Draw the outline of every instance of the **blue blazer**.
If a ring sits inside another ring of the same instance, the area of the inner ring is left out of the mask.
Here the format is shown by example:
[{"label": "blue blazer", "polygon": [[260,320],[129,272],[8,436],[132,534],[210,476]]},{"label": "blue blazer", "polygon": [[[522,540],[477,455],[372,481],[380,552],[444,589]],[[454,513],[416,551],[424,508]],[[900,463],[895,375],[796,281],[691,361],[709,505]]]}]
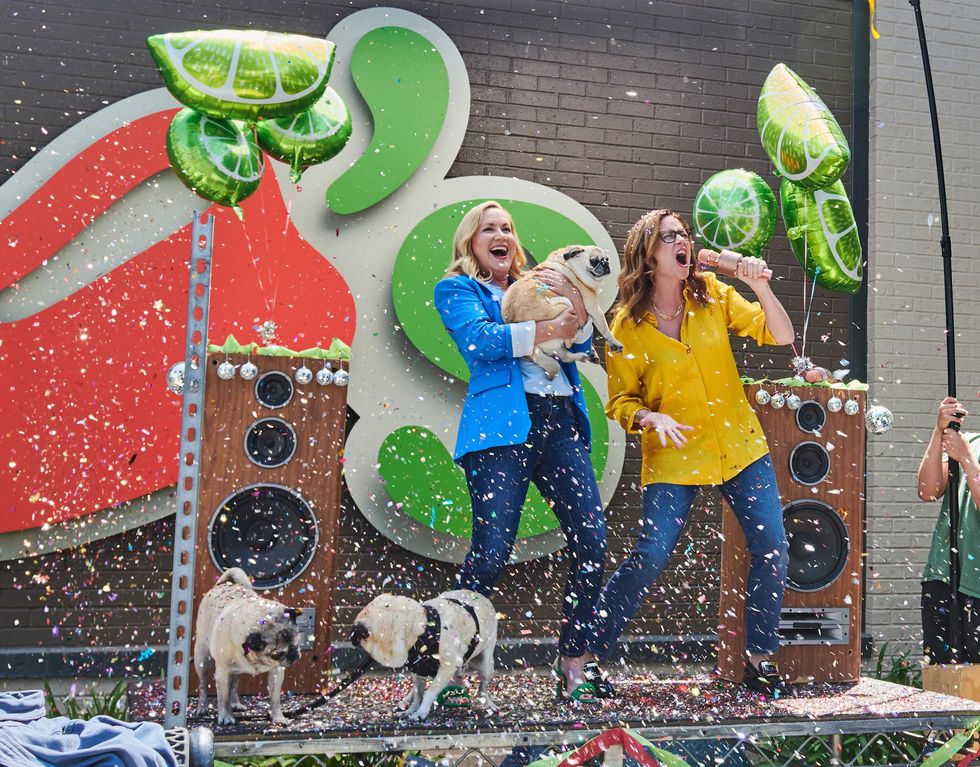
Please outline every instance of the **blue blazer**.
[{"label": "blue blazer", "polygon": [[[435,305],[444,324],[470,370],[470,380],[460,422],[454,457],[456,461],[469,452],[525,442],[530,430],[530,421],[519,360],[512,355],[511,328],[503,322],[499,299],[482,282],[463,275],[441,279],[435,287]],[[578,411],[580,431],[587,449],[591,450],[591,429],[579,375],[575,363],[561,363],[573,391],[573,398]],[[572,347],[572,351],[587,351],[592,347],[590,339]]]}]

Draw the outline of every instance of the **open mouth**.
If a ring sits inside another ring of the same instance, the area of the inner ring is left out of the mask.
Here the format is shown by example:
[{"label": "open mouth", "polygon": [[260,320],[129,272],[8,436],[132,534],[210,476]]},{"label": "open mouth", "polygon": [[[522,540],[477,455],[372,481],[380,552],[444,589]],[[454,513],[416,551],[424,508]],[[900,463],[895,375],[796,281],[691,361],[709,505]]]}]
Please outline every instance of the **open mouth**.
[{"label": "open mouth", "polygon": [[489,249],[490,254],[496,258],[501,259],[505,259],[508,255],[508,249],[504,246],[496,246]]},{"label": "open mouth", "polygon": [[684,268],[688,268],[690,264],[689,259],[689,254],[685,251],[679,251],[675,256],[677,263]]}]

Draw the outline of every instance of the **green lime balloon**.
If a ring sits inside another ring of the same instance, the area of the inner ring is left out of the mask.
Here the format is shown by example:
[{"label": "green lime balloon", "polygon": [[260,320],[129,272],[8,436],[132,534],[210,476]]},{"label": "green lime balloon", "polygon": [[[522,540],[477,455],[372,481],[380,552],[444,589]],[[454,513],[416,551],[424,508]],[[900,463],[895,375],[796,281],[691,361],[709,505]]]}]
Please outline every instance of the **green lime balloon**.
[{"label": "green lime balloon", "polygon": [[318,101],[326,87],[334,57],[335,45],[327,40],[299,35],[250,30],[212,30],[161,34],[148,37],[147,44],[169,91],[185,105],[213,117],[254,121],[259,118],[274,118],[307,110]]},{"label": "green lime balloon", "polygon": [[757,121],[762,144],[778,174],[790,181],[810,190],[826,188],[839,179],[847,169],[850,158],[849,147],[840,127],[830,110],[811,87],[783,63],[775,65],[766,79],[758,100]]},{"label": "green lime balloon", "polygon": [[777,202],[774,194],[766,182],[756,173],[743,169],[731,169],[714,174],[702,186],[695,197],[693,211],[694,229],[702,240],[717,249],[729,249],[743,254],[758,255],[774,234],[777,220]]},{"label": "green lime balloon", "polygon": [[300,180],[303,167],[326,161],[337,155],[349,140],[352,130],[352,121],[350,113],[340,96],[329,85],[318,102],[310,109],[292,116],[261,121],[256,126],[256,134],[260,146],[274,158],[290,164],[290,179],[293,184]]},{"label": "green lime balloon", "polygon": [[810,191],[783,179],[780,192],[783,219],[794,255],[811,278],[828,290],[856,294],[860,289],[863,277],[863,257],[859,234],[851,206],[842,182],[837,181],[826,189]]},{"label": "green lime balloon", "polygon": [[257,190],[264,168],[263,155],[246,123],[242,121],[213,118],[185,107],[174,118],[167,133],[166,146],[171,165],[183,183],[203,198],[234,208],[240,218],[242,212],[237,204]]}]

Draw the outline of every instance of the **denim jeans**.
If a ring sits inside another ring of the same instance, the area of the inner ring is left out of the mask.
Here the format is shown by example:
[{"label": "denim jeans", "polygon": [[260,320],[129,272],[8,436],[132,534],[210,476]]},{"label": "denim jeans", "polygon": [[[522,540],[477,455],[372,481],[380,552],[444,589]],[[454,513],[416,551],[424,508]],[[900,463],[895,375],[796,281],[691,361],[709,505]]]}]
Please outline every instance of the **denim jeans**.
[{"label": "denim jeans", "polygon": [[571,397],[528,394],[527,398],[532,429],[524,443],[471,452],[459,459],[467,478],[473,508],[473,530],[470,550],[457,577],[458,587],[474,590],[492,598],[492,592],[511,554],[529,484],[533,480],[544,498],[550,503],[563,531],[568,547],[569,573],[562,606],[563,619],[558,648],[562,655],[577,657],[585,652],[586,633],[590,630],[596,601],[601,588],[606,552],[606,532],[604,515],[593,468],[579,432],[577,411]]},{"label": "denim jeans", "polygon": [[[779,646],[778,623],[785,585],[788,560],[788,548],[775,476],[770,457],[766,455],[745,468],[737,475],[721,485],[720,489],[739,521],[747,540],[750,556],[745,620],[747,653],[772,654]],[[699,486],[651,483],[643,489],[644,516],[640,535],[635,548],[608,581],[598,603],[594,638],[589,641],[589,649],[601,658],[607,657],[629,619],[634,615],[668,562],[685,524]]]}]

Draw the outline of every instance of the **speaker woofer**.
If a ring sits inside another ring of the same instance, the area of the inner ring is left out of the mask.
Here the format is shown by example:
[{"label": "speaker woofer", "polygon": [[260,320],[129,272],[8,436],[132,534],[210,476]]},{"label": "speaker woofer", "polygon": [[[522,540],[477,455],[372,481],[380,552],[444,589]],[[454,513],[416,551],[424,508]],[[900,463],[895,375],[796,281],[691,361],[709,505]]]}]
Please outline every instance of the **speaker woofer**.
[{"label": "speaker woofer", "polygon": [[796,444],[789,457],[789,467],[792,478],[798,483],[806,485],[813,485],[817,484],[826,478],[830,470],[830,458],[826,449],[817,442],[807,441]]},{"label": "speaker woofer", "polygon": [[244,440],[244,446],[247,457],[252,463],[264,468],[275,468],[285,465],[293,456],[297,446],[296,434],[291,424],[279,418],[264,418],[255,422],[247,429]]},{"label": "speaker woofer", "polygon": [[826,422],[826,412],[822,405],[817,400],[810,400],[801,404],[796,413],[796,420],[798,428],[803,432],[812,433],[816,433],[822,430]]},{"label": "speaker woofer", "polygon": [[291,582],[306,570],[316,553],[319,531],[316,517],[307,501],[295,491],[281,485],[250,485],[236,491],[220,505],[210,520],[207,535],[209,554],[220,572],[232,567],[240,567],[250,576],[256,588],[279,588]]},{"label": "speaker woofer", "polygon": [[789,545],[789,561],[786,586],[794,591],[809,592],[820,590],[830,585],[840,576],[847,562],[850,544],[846,524],[836,510],[827,504],[816,500],[802,499],[788,504],[783,510],[783,519]]},{"label": "speaker woofer", "polygon": [[293,383],[287,374],[279,371],[271,371],[260,376],[255,385],[255,396],[259,403],[270,409],[278,409],[288,404],[294,393]]}]

